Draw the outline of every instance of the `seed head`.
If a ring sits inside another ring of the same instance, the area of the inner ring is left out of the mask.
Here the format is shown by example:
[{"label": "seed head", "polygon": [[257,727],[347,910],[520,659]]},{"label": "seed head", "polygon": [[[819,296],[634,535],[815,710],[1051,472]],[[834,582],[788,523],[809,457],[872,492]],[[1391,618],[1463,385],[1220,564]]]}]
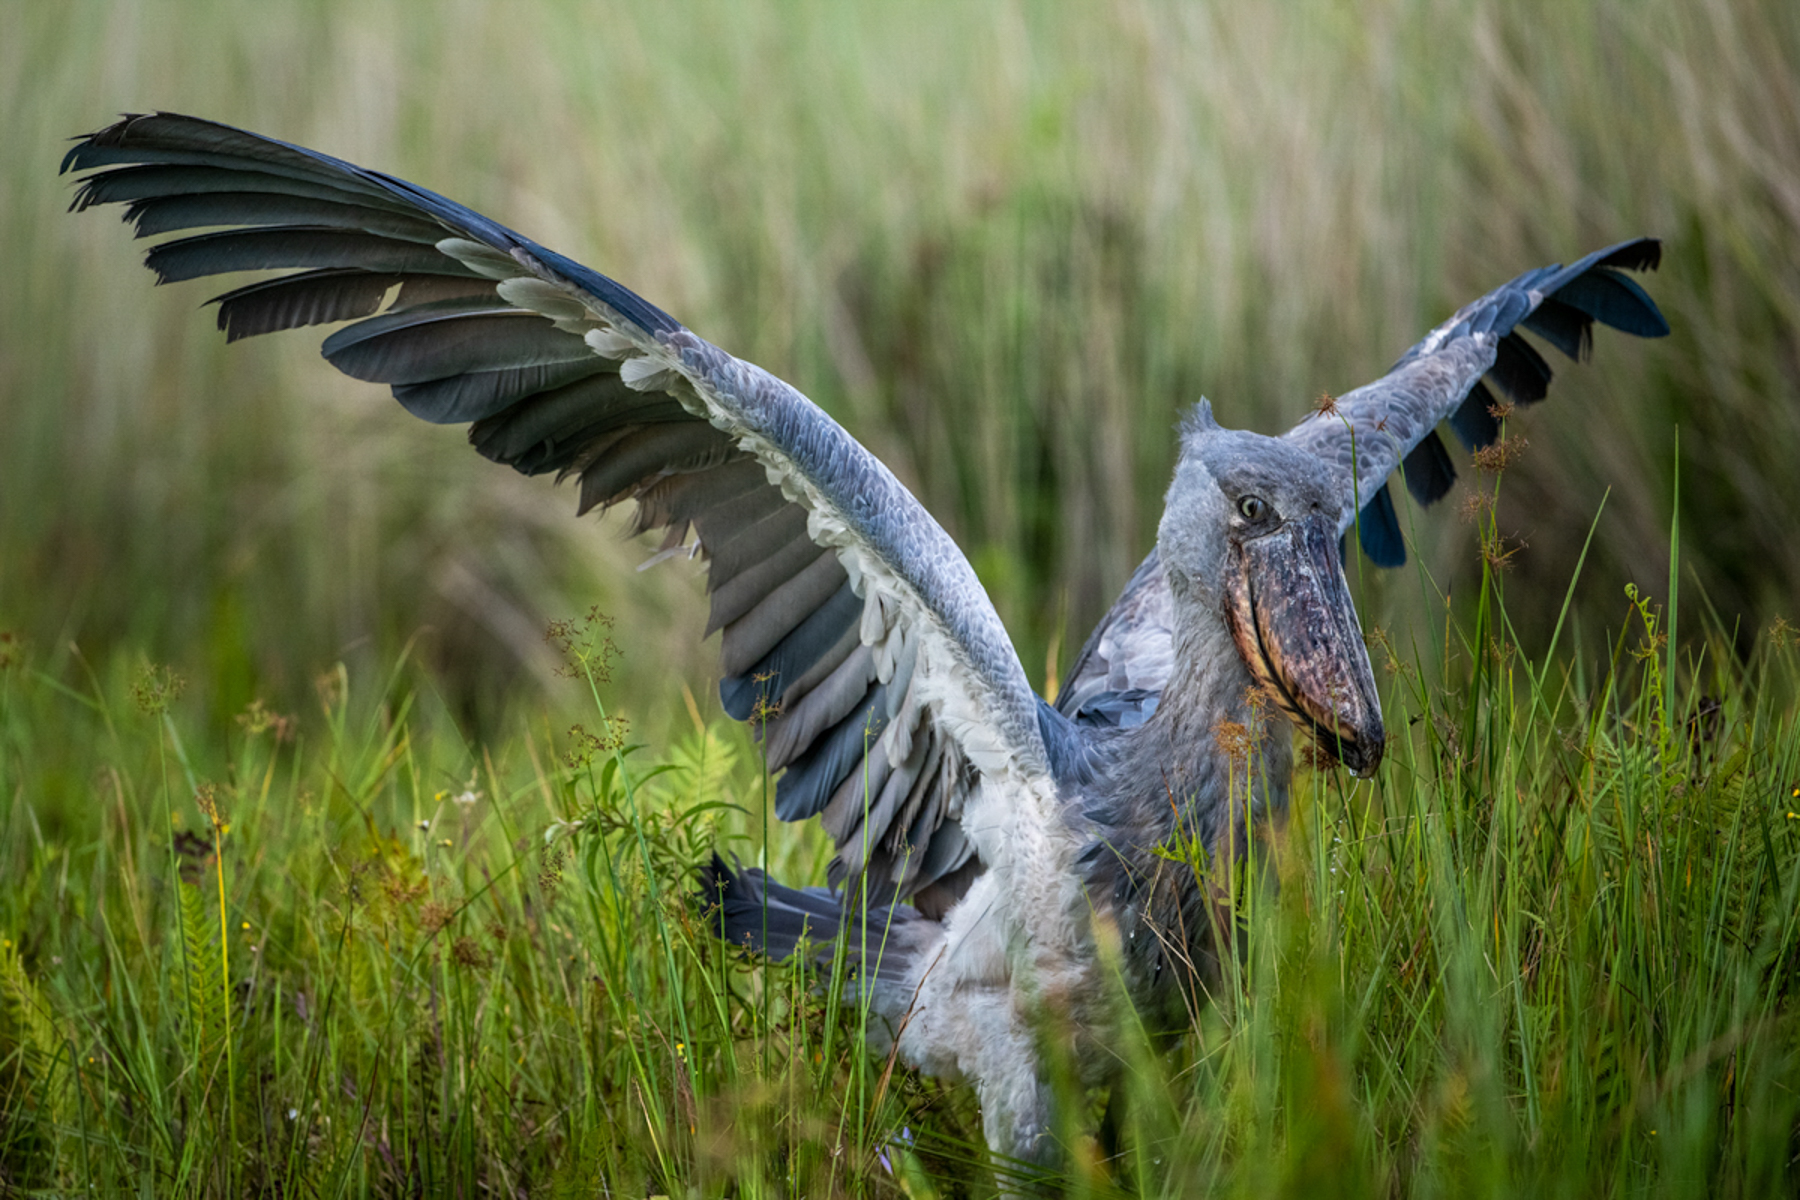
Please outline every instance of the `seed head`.
[{"label": "seed head", "polygon": [[1504,438],[1474,452],[1473,459],[1477,469],[1486,473],[1499,473],[1512,464],[1528,446],[1528,441],[1522,436]]},{"label": "seed head", "polygon": [[185,686],[185,681],[169,667],[146,664],[132,686],[133,701],[142,713],[149,716],[160,716],[179,697]]},{"label": "seed head", "polygon": [[1252,743],[1252,738],[1247,726],[1223,717],[1213,727],[1212,731],[1216,746],[1237,766],[1241,767],[1247,760]]}]

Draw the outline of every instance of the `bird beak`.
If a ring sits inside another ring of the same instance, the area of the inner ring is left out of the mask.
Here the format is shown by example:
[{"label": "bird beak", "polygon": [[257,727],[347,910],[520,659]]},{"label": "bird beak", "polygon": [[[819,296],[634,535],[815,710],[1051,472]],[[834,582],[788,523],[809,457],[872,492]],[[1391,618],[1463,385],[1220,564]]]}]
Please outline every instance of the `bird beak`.
[{"label": "bird beak", "polygon": [[1318,746],[1360,776],[1372,775],[1382,756],[1385,740],[1379,700],[1360,628],[1342,569],[1334,524],[1320,515],[1288,522],[1274,532],[1233,545],[1234,567],[1227,587],[1227,615],[1237,647],[1252,674],[1296,725],[1312,734]]}]

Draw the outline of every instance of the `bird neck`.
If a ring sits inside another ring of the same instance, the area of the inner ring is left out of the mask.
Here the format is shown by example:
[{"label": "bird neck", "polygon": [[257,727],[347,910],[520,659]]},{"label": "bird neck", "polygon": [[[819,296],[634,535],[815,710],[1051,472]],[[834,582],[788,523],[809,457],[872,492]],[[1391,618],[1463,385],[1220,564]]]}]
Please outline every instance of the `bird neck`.
[{"label": "bird neck", "polygon": [[1093,840],[1083,853],[1089,894],[1116,925],[1126,949],[1127,984],[1140,1002],[1178,1024],[1194,980],[1210,977],[1216,964],[1215,931],[1230,926],[1231,864],[1250,855],[1263,817],[1286,809],[1292,751],[1286,721],[1262,705],[1216,601],[1175,593],[1174,665],[1152,718],[1106,742],[1108,767],[1087,810]]},{"label": "bird neck", "polygon": [[1174,597],[1174,664],[1153,716],[1139,727],[1113,735],[1104,745],[1103,781],[1095,790],[1105,801],[1092,807],[1100,837],[1131,858],[1152,859],[1180,843],[1196,845],[1210,855],[1245,843],[1246,828],[1263,815],[1283,811],[1287,802],[1291,756],[1286,720],[1263,703],[1225,623],[1224,612],[1204,596],[1182,596],[1178,589]]},{"label": "bird neck", "polygon": [[1265,701],[1241,656],[1215,596],[1203,594],[1174,597],[1175,663],[1157,712],[1161,725],[1161,758],[1173,766],[1170,790],[1176,809],[1210,852],[1218,849],[1228,828],[1286,808],[1292,754],[1286,720]]}]

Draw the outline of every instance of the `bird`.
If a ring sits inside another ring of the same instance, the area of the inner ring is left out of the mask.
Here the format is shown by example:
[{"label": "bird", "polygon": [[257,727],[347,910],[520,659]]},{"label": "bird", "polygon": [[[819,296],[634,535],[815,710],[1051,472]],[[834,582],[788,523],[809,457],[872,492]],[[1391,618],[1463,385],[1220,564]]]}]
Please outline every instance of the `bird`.
[{"label": "bird", "polygon": [[1203,398],[1181,420],[1174,470],[1153,547],[1086,642],[1052,704],[1035,693],[996,611],[959,546],[885,465],[793,386],[715,346],[627,287],[430,190],[309,149],[191,116],[135,113],[75,141],[61,168],[79,174],[71,209],[118,203],[139,238],[163,237],[145,256],[160,283],[245,271],[278,271],[213,298],[227,339],[328,324],[322,356],[349,377],[387,385],[403,407],[429,423],[465,425],[476,452],[521,473],[574,481],[580,512],[632,504],[634,533],[661,532],[661,551],[705,558],[709,634],[720,632],[720,703],[761,739],[782,821],[818,821],[836,844],[825,885],[792,888],[716,857],[697,868],[723,937],[777,958],[824,945],[855,958],[854,986],[871,1011],[870,1046],[929,1074],[973,1083],[991,1151],[1026,1163],[1055,1163],[1057,1112],[1039,1031],[1056,1028],[1082,1083],[1105,1084],[1117,1069],[1115,980],[1152,1023],[1178,1027],[1184,987],[1216,966],[1230,895],[1166,856],[1178,836],[1226,865],[1249,853],[1258,826],[1286,810],[1296,731],[1321,759],[1369,776],[1386,746],[1381,703],[1344,571],[1349,533],[1378,566],[1405,561],[1391,475],[1424,505],[1444,497],[1457,474],[1438,425],[1475,451],[1495,443],[1507,406],[1543,399],[1553,372],[1523,330],[1576,361],[1588,357],[1595,323],[1647,338],[1670,332],[1656,304],[1629,274],[1659,266],[1661,242],[1641,237],[1524,274],[1457,310],[1372,383],[1322,403],[1279,437],[1223,427]]}]

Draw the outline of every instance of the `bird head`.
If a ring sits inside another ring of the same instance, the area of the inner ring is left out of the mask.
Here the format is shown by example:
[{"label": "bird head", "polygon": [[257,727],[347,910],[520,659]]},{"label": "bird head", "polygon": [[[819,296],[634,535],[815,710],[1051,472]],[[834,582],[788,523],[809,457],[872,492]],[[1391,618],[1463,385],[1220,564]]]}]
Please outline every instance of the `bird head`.
[{"label": "bird head", "polygon": [[1203,399],[1182,426],[1182,451],[1159,531],[1159,548],[1173,590],[1222,613],[1233,643],[1250,675],[1297,726],[1311,734],[1320,748],[1360,775],[1371,774],[1381,759],[1385,740],[1378,693],[1343,570],[1338,543],[1341,516],[1350,499],[1344,478],[1317,457],[1275,438],[1220,428]]}]

